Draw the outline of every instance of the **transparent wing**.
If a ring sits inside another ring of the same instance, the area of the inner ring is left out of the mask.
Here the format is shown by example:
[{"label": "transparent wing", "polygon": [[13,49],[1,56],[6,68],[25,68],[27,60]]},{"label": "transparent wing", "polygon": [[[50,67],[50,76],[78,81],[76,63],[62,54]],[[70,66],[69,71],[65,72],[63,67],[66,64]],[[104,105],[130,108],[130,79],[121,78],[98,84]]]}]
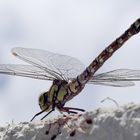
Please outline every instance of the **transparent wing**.
[{"label": "transparent wing", "polygon": [[74,78],[79,74],[85,69],[84,65],[77,59],[69,56],[57,54],[58,53],[54,53],[47,51],[37,49],[21,48],[14,48],[13,50],[12,48],[12,53],[19,58],[45,71],[49,74],[53,76],[58,79],[63,79],[68,80],[70,78]]},{"label": "transparent wing", "polygon": [[5,64],[1,64],[0,67],[0,73],[4,74],[13,75],[19,76],[32,78],[44,80],[53,80],[56,78],[51,75],[47,73],[43,70],[40,69],[40,68],[30,65],[18,65],[14,64],[16,65]]},{"label": "transparent wing", "polygon": [[89,84],[106,85],[109,86],[124,87],[127,86],[131,86],[135,85],[134,82],[131,81],[140,81],[140,70],[123,69],[118,69],[116,70],[115,70],[104,73],[93,76],[93,77],[89,82]]}]

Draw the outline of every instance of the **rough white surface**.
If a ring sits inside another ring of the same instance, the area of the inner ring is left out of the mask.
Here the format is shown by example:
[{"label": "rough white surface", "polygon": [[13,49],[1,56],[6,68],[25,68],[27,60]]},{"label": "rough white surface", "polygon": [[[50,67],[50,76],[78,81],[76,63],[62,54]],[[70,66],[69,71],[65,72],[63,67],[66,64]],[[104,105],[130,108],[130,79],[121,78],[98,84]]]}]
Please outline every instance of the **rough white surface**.
[{"label": "rough white surface", "polygon": [[86,112],[85,114],[81,115],[62,116],[54,120],[45,121],[29,122],[25,122],[17,124],[10,124],[5,127],[0,127],[0,140],[140,140],[140,105],[132,104],[128,104],[121,107],[116,108],[112,109],[105,109],[101,108],[97,109],[92,112]]}]

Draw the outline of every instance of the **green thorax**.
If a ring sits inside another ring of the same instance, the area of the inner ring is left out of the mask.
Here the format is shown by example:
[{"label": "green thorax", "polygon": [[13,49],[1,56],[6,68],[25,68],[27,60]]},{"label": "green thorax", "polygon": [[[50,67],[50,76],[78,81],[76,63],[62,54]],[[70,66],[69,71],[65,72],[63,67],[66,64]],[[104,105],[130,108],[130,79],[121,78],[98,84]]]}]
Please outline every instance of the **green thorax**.
[{"label": "green thorax", "polygon": [[68,82],[67,82],[63,80],[54,80],[53,84],[50,89],[49,92],[49,99],[51,102],[55,102],[55,104],[61,103],[64,99],[67,94]]},{"label": "green thorax", "polygon": [[73,81],[69,83],[67,81],[61,80],[54,80],[52,85],[49,91],[44,93],[40,95],[39,100],[39,104],[41,109],[44,110],[44,108],[47,112],[48,111],[52,108],[55,107],[60,108],[65,105],[66,102],[70,100],[78,94],[82,90],[84,86],[80,86],[77,81],[78,80]]}]

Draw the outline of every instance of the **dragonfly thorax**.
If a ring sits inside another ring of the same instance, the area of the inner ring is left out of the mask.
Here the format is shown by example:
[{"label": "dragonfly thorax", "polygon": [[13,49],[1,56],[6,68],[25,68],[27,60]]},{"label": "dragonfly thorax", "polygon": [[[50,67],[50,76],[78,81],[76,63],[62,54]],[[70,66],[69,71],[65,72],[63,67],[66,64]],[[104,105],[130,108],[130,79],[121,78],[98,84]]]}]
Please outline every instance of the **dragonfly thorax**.
[{"label": "dragonfly thorax", "polygon": [[51,86],[49,91],[42,93],[39,97],[39,105],[42,111],[43,110],[44,110],[48,112],[49,111],[53,108],[57,107],[58,108],[64,106],[64,102],[63,102],[65,98],[68,93],[67,92],[68,82],[63,80],[54,80],[52,86]]}]

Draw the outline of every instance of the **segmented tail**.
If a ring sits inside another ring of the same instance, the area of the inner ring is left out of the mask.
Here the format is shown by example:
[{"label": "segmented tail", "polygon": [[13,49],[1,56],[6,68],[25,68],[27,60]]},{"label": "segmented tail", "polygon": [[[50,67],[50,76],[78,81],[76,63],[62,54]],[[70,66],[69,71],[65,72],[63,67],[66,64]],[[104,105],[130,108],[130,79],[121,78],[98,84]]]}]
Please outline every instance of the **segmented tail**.
[{"label": "segmented tail", "polygon": [[140,32],[140,18],[136,20],[124,33],[125,34],[123,34],[107,47],[99,54],[97,58],[93,60],[91,64],[79,75],[78,74],[77,78],[72,81],[70,85],[70,88],[73,93],[78,93],[78,91],[82,91],[81,90],[85,85],[92,77],[95,72],[103,65],[105,61],[111,57],[113,53],[117,50],[130,38],[134,35]]}]

